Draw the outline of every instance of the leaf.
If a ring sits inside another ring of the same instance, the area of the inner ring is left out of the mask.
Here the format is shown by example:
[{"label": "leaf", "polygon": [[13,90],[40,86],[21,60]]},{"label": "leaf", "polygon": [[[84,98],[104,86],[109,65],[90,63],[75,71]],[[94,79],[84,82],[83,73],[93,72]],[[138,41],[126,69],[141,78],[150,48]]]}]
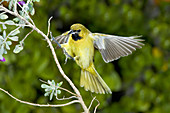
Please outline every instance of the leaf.
[{"label": "leaf", "polygon": [[48,84],[50,84],[51,86],[52,82],[53,81],[48,80],[48,82],[47,80]]},{"label": "leaf", "polygon": [[5,43],[7,51],[8,50],[10,50],[10,48],[8,44],[9,43]]},{"label": "leaf", "polygon": [[12,51],[15,53],[19,53],[22,49],[23,51],[23,46],[19,45],[16,45],[14,50]]},{"label": "leaf", "polygon": [[11,0],[9,3],[8,8],[11,10],[13,4],[13,0]]},{"label": "leaf", "polygon": [[40,2],[40,0],[33,0],[33,2]]},{"label": "leaf", "polygon": [[60,87],[63,83],[62,80],[61,82],[56,85]]},{"label": "leaf", "polygon": [[8,18],[9,17],[5,14],[1,14],[0,17],[0,19],[3,19],[4,20]]},{"label": "leaf", "polygon": [[57,94],[61,94],[61,90],[57,90]]},{"label": "leaf", "polygon": [[4,29],[8,29],[7,28],[5,24],[2,24],[2,28]]},{"label": "leaf", "polygon": [[0,54],[2,55],[4,52],[4,44],[3,44],[0,49]]},{"label": "leaf", "polygon": [[33,8],[30,12],[31,15],[33,16],[35,13],[35,9]]},{"label": "leaf", "polygon": [[42,83],[41,88],[49,88],[49,86],[45,84],[43,84]]},{"label": "leaf", "polygon": [[47,88],[46,87],[45,92],[47,92],[51,91],[51,88]]},{"label": "leaf", "polygon": [[4,39],[6,36],[6,31],[4,29],[3,34]]},{"label": "leaf", "polygon": [[47,92],[43,95],[45,96],[49,96],[50,92]]},{"label": "leaf", "polygon": [[50,95],[50,100],[52,100],[54,94],[54,90],[53,89]]},{"label": "leaf", "polygon": [[52,80],[52,85],[55,86],[55,82],[56,81]]},{"label": "leaf", "polygon": [[7,54],[7,52],[4,48],[4,54]]},{"label": "leaf", "polygon": [[0,60],[3,60],[3,57],[1,53],[0,56]]},{"label": "leaf", "polygon": [[8,20],[4,22],[7,24],[15,24],[12,20]]},{"label": "leaf", "polygon": [[34,12],[33,4],[29,3],[28,6],[29,9],[27,10],[32,14],[30,15],[34,15],[35,11]]},{"label": "leaf", "polygon": [[0,39],[3,40],[5,39],[0,35]]},{"label": "leaf", "polygon": [[19,34],[21,32],[19,30],[15,30],[11,35],[12,36]]},{"label": "leaf", "polygon": [[18,18],[14,18],[13,21],[15,22],[19,22],[20,19]]},{"label": "leaf", "polygon": [[13,41],[18,41],[19,36],[18,38],[18,36],[15,36],[11,37],[7,37]]},{"label": "leaf", "polygon": [[12,42],[10,41],[5,42],[9,45],[12,45]]}]

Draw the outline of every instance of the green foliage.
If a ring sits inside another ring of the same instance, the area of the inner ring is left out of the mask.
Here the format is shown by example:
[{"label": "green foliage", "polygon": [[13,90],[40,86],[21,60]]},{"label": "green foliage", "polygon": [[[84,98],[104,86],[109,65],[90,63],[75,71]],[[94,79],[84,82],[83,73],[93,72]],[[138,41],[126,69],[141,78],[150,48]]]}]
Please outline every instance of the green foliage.
[{"label": "green foliage", "polygon": [[[170,25],[170,14],[169,10],[170,2],[164,2],[154,3],[154,1],[130,0],[125,1],[117,0],[92,0],[88,3],[87,0],[60,0],[62,1],[54,0],[41,0],[40,2],[33,5],[36,10],[35,15],[32,17],[37,27],[45,33],[47,32],[47,22],[49,17],[53,16],[51,23],[51,30],[56,36],[68,30],[71,24],[79,22],[83,24],[92,32],[98,32],[110,34],[126,36],[137,35],[142,35],[145,40],[145,45],[142,49],[138,49],[133,54],[107,64],[103,61],[99,52],[95,52],[94,62],[97,70],[101,76],[112,90],[113,92],[113,96],[109,95],[92,94],[101,102],[97,113],[110,113],[111,110],[114,113],[129,113],[133,112],[148,113],[170,113],[170,93],[169,88],[170,74],[170,31],[169,33]],[[3,51],[7,49],[9,55],[3,54],[7,62],[0,63],[0,82],[2,88],[8,89],[10,93],[19,98],[32,102],[57,104],[61,102],[54,99],[50,101],[43,95],[44,91],[40,87],[40,83],[38,79],[40,78],[44,80],[58,80],[64,82],[63,87],[72,90],[67,82],[62,77],[57,68],[46,42],[42,40],[42,38],[39,34],[34,32],[29,38],[25,40],[24,50],[17,55],[12,52],[16,45],[21,43],[14,42],[9,39],[6,41],[12,41],[7,44],[12,49],[8,50],[6,44],[4,44]],[[20,113],[51,113],[82,112],[81,107],[77,104],[68,106],[61,108],[45,108],[31,107],[17,102],[0,91],[0,109],[3,113],[7,112],[11,113],[15,112]],[[71,78],[82,94],[86,104],[88,105],[92,99],[91,93],[86,91],[79,86],[80,73],[80,69],[73,60],[69,60],[66,65],[64,63],[65,57],[60,49],[56,49],[57,55],[65,73]],[[1,45],[5,35],[7,36],[13,28],[3,24],[0,30],[0,43]],[[21,29],[19,34],[13,36],[18,36],[22,39],[30,30],[26,29]],[[17,18],[11,19],[13,17],[8,16],[3,19],[2,22],[9,18],[16,23],[20,21]],[[96,106],[98,102],[94,102],[92,109]],[[68,96],[68,94],[62,91],[62,95]],[[0,53],[2,56],[2,52],[0,49]]]},{"label": "green foliage", "polygon": [[[43,84],[41,85],[41,88],[44,88],[46,93],[44,94],[44,96],[50,96],[50,100],[52,100],[53,96],[56,96],[56,99],[58,94],[61,94],[61,90],[58,89],[58,87],[60,87],[63,84],[63,82],[57,83],[57,84],[55,83],[55,81],[53,80],[52,81],[48,80],[48,83],[49,85]],[[55,85],[56,84],[56,85]]]}]

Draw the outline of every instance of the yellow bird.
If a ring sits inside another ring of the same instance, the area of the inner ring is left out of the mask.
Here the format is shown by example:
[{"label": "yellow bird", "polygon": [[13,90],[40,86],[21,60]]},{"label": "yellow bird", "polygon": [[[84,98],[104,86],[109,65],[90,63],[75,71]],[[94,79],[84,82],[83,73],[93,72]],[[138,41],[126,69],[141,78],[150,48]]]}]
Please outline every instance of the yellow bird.
[{"label": "yellow bird", "polygon": [[108,93],[112,93],[110,89],[104,81],[100,76],[96,70],[93,62],[94,54],[94,47],[98,49],[99,49],[103,59],[106,63],[116,60],[123,56],[126,56],[130,54],[138,48],[141,48],[142,45],[145,45],[139,42],[144,40],[140,39],[135,39],[140,36],[136,36],[126,37],[110,35],[98,33],[93,33],[89,31],[86,27],[81,24],[74,24],[70,27],[70,31],[68,31],[59,36],[58,36],[53,40],[62,48],[63,48],[66,58],[72,58],[79,65],[81,69],[80,86],[85,88],[86,91],[90,90],[92,92],[103,94]]}]

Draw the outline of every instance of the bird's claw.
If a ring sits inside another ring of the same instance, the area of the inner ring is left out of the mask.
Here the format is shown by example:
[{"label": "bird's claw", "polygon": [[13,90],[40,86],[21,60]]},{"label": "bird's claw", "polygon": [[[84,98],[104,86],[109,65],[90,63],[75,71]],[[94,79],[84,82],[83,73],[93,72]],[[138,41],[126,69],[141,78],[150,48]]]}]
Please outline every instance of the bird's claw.
[{"label": "bird's claw", "polygon": [[65,65],[67,62],[68,57],[69,58],[74,60],[75,62],[75,59],[67,53],[65,49],[63,48],[64,53],[66,57],[65,61]]}]

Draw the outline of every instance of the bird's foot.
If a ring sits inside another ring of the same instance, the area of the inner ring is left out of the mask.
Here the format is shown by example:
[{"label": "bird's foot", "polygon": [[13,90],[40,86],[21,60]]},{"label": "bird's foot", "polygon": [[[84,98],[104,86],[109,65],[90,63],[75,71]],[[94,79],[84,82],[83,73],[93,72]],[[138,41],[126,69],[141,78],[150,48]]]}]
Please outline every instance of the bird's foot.
[{"label": "bird's foot", "polygon": [[79,56],[75,56],[74,58],[75,62],[77,59],[78,61],[80,57]]},{"label": "bird's foot", "polygon": [[66,65],[67,61],[68,57],[69,59],[73,59],[75,62],[75,59],[67,53],[65,49],[63,47],[63,51],[66,57],[65,62]]}]

